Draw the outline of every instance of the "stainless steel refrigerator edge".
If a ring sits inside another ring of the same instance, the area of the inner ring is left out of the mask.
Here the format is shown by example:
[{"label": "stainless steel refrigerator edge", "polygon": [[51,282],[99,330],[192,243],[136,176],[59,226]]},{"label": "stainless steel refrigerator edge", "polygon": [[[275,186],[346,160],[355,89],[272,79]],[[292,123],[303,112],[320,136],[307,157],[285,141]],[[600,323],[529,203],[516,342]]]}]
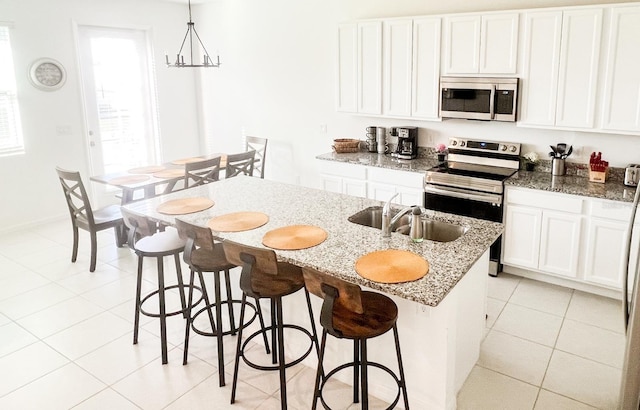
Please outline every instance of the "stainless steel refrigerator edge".
[{"label": "stainless steel refrigerator edge", "polygon": [[[625,252],[626,266],[625,272],[626,276],[623,281],[623,311],[626,330],[626,345],[622,376],[619,404],[621,410],[640,410],[640,304],[639,286],[640,276],[640,250],[638,253],[634,273],[629,271],[631,254],[631,247],[633,236],[633,229],[640,196],[640,188],[636,188],[628,230],[628,240]],[[633,288],[630,293],[628,284],[630,272],[633,278]]]}]

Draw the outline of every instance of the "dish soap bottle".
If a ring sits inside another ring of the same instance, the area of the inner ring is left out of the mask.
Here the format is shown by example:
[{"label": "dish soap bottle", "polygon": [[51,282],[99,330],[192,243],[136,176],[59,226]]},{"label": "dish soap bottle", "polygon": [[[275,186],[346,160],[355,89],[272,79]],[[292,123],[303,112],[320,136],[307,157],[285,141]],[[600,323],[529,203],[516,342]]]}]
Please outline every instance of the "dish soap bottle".
[{"label": "dish soap bottle", "polygon": [[421,209],[418,205],[412,209],[412,215],[410,231],[410,237],[414,243],[419,243],[423,241],[423,237],[421,215]]}]

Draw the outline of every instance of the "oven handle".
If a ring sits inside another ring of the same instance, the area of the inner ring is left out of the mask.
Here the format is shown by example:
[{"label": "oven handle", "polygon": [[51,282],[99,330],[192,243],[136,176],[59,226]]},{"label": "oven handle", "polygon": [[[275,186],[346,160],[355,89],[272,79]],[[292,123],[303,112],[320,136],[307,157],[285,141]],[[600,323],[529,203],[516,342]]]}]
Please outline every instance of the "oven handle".
[{"label": "oven handle", "polygon": [[490,109],[489,107],[491,121],[495,119],[495,101],[496,87],[495,85],[491,85],[490,104]]},{"label": "oven handle", "polygon": [[425,185],[423,190],[427,193],[437,194],[476,201],[500,205],[502,204],[502,197],[498,195],[486,194],[471,192],[465,190],[461,190],[452,188],[439,188],[432,185]]}]

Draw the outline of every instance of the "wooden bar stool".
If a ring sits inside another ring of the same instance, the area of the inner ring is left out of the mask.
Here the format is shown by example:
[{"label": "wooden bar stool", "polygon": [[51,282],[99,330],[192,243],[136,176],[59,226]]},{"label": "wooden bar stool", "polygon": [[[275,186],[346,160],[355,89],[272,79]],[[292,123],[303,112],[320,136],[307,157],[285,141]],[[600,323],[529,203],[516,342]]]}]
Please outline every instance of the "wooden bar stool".
[{"label": "wooden bar stool", "polygon": [[[189,285],[184,286],[179,255],[184,250],[185,241],[180,238],[176,230],[172,228],[158,232],[156,224],[144,216],[138,215],[123,208],[121,210],[125,223],[129,229],[129,246],[133,248],[138,258],[133,344],[137,344],[140,318],[140,314],[161,319],[160,320],[162,365],[168,363],[166,317],[182,314],[186,319],[191,308],[192,294],[194,289],[203,292],[200,288],[194,286],[194,274],[191,274]],[[142,279],[143,261],[145,257],[154,257],[157,261],[158,289],[151,292],[143,297],[141,289],[142,285]],[[173,256],[175,261],[178,285],[165,286],[164,269],[164,256]],[[181,309],[166,312],[166,292],[172,289],[177,289],[181,300]],[[156,294],[159,300],[158,313],[148,311],[143,308],[145,302]],[[186,302],[184,291],[189,288],[190,302]],[[197,305],[202,299],[201,295],[193,305]],[[188,323],[184,333],[188,332]]]},{"label": "wooden bar stool", "polygon": [[[405,409],[409,409],[408,399],[397,328],[396,324],[398,313],[397,305],[388,297],[374,292],[362,291],[359,286],[309,268],[303,268],[304,280],[308,291],[322,298],[323,302],[320,319],[323,330],[320,349],[320,356],[317,369],[312,409],[316,409],[318,398],[325,409],[329,409],[321,393],[327,380],[338,372],[346,368],[353,367],[353,402],[358,404],[360,393],[362,398],[362,409],[368,409],[368,367],[372,366],[381,369],[392,377],[398,385],[398,393],[389,408],[394,408],[398,402],[401,394],[403,395]],[[378,363],[367,361],[367,340],[382,335],[393,328],[395,346],[399,369],[399,378],[391,369]],[[354,360],[335,368],[324,376],[323,361],[326,344],[327,333],[339,339],[352,339],[354,343]]]},{"label": "wooden bar stool", "polygon": [[[269,299],[271,303],[271,325],[255,332],[242,341],[242,326],[239,330],[234,369],[231,403],[235,402],[239,363],[240,357],[249,366],[255,369],[269,371],[278,370],[280,378],[280,390],[281,406],[283,410],[287,408],[286,385],[286,369],[299,363],[308,356],[314,347],[318,351],[317,336],[309,294],[305,287],[301,269],[297,266],[284,262],[278,262],[274,250],[252,247],[224,240],[223,247],[228,261],[242,267],[240,286],[243,292],[240,319],[243,324],[247,296],[254,298],[258,304],[261,298]],[[283,323],[282,298],[304,289],[311,326],[311,332],[301,326]],[[265,336],[268,330],[271,330],[272,342],[272,360],[273,366],[262,366],[252,362],[244,355],[244,350],[248,342],[259,335]],[[309,337],[309,348],[299,357],[287,363],[285,358],[284,341],[284,328],[298,331]]]},{"label": "wooden bar stool", "polygon": [[[191,329],[198,334],[217,338],[219,381],[220,386],[225,386],[224,365],[224,353],[222,337],[226,335],[235,335],[238,329],[235,321],[233,303],[241,304],[241,300],[233,300],[229,270],[237,266],[228,262],[225,256],[222,243],[215,242],[211,229],[191,224],[176,218],[176,227],[181,238],[185,240],[183,260],[189,265],[192,273],[197,272],[202,288],[202,295],[206,305],[190,315],[187,319]],[[214,272],[214,302],[211,304],[206,288],[202,272]],[[196,327],[194,322],[198,316],[204,312],[208,314],[211,331],[203,330]],[[257,313],[262,329],[265,326],[259,304],[257,306],[247,303],[253,310],[253,316],[243,324],[244,328],[254,321]],[[222,323],[222,311],[225,304],[227,305],[229,320],[229,330],[224,330]],[[187,363],[189,340],[189,330],[187,329],[185,339],[183,365]],[[226,299],[222,301],[221,292],[221,277],[223,271],[226,291]],[[265,336],[265,346],[267,353],[271,352]],[[212,308],[214,308],[216,317],[213,317]],[[191,294],[189,304],[191,304]]]}]

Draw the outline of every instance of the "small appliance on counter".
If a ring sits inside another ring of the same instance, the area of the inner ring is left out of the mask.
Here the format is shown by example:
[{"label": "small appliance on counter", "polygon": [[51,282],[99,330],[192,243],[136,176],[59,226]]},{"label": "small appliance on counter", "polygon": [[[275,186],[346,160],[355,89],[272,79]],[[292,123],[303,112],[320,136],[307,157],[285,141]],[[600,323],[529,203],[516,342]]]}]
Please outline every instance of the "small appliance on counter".
[{"label": "small appliance on counter", "polygon": [[625,170],[624,181],[624,185],[628,186],[637,187],[640,180],[640,164],[629,164]]},{"label": "small appliance on counter", "polygon": [[396,155],[398,159],[412,159],[417,158],[418,152],[418,127],[396,127],[398,141],[396,149]]}]

